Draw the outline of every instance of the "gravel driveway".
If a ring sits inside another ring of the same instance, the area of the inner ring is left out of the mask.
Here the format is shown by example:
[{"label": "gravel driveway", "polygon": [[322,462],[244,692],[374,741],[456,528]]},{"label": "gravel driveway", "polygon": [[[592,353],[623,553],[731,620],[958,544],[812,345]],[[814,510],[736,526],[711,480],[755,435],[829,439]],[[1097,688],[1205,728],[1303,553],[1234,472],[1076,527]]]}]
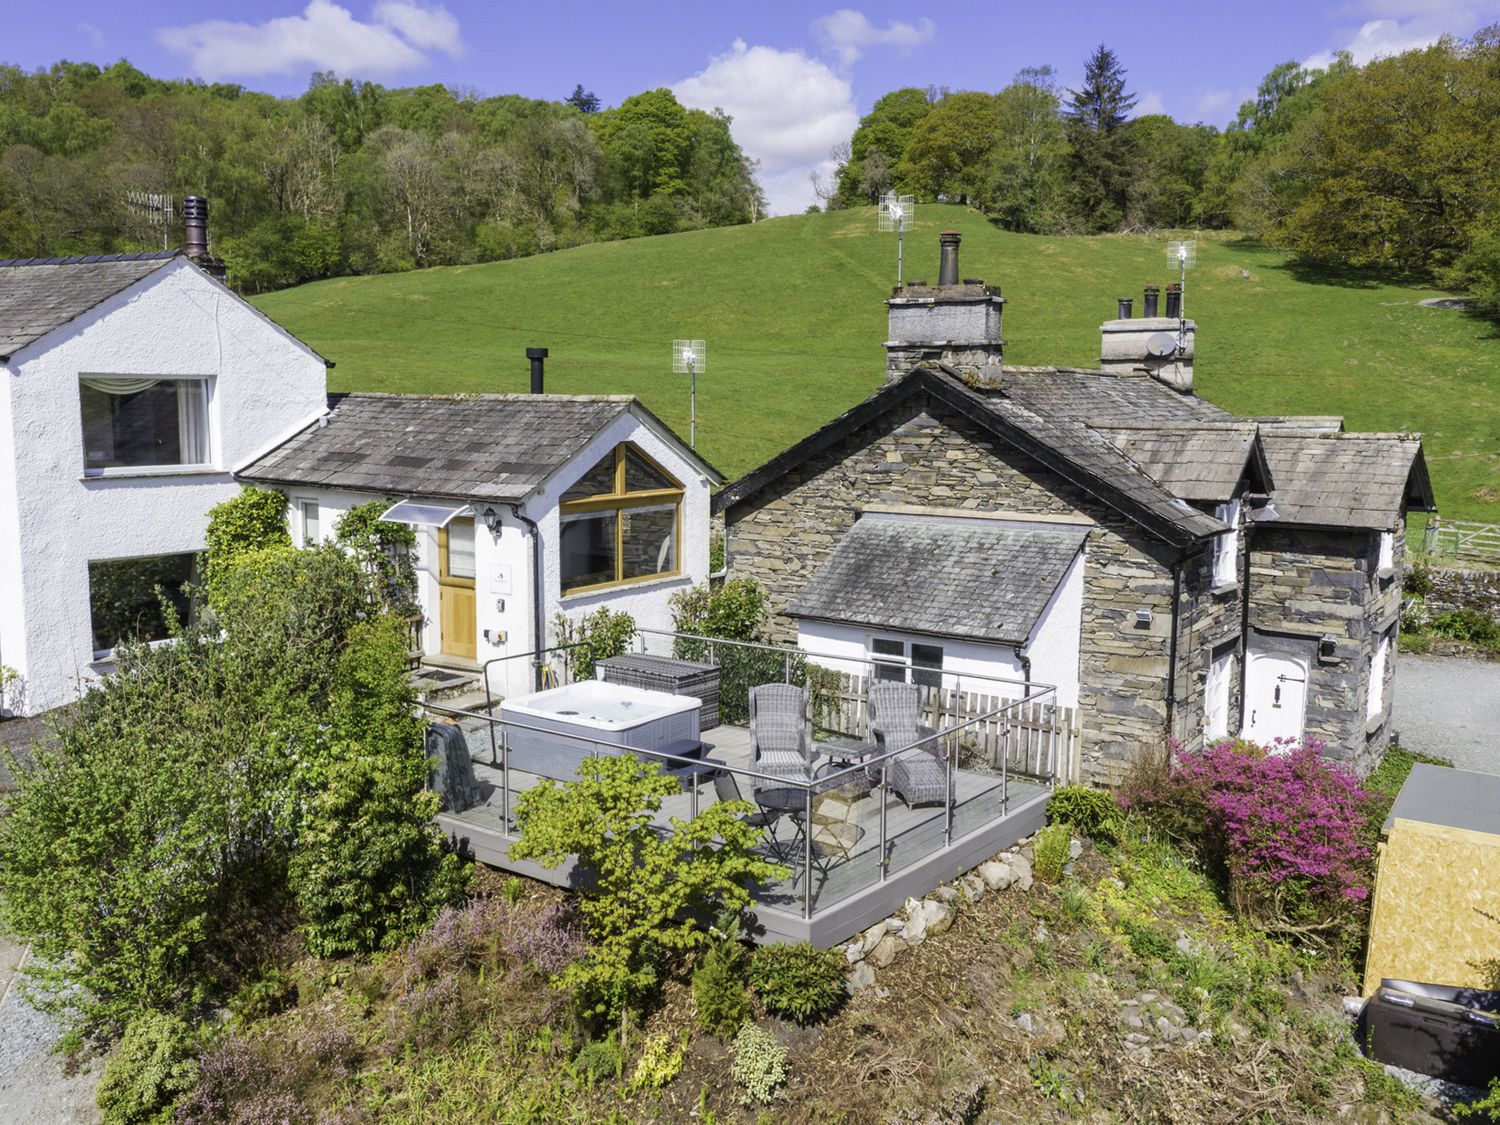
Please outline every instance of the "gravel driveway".
[{"label": "gravel driveway", "polygon": [[1400,655],[1397,662],[1393,725],[1404,747],[1451,759],[1458,768],[1500,775],[1500,663],[1463,657]]},{"label": "gravel driveway", "polygon": [[59,1037],[58,1029],[50,1018],[32,1008],[12,984],[23,953],[20,948],[0,937],[0,1121],[8,1125],[78,1125],[97,1122],[100,1117],[94,1098],[99,1066],[67,1076],[63,1072],[63,1060],[50,1050]]}]

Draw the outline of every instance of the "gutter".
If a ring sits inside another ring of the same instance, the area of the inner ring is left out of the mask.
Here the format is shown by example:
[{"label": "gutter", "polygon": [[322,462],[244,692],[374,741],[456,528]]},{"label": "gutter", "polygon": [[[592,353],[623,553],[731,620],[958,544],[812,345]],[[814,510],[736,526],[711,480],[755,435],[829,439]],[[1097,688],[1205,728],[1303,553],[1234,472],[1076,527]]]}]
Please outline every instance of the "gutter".
[{"label": "gutter", "polygon": [[528,527],[533,547],[532,572],[534,641],[532,648],[533,690],[541,690],[541,671],[543,663],[542,653],[545,648],[545,602],[543,589],[544,567],[540,529],[536,522],[523,513],[520,502],[507,505],[519,521]]}]

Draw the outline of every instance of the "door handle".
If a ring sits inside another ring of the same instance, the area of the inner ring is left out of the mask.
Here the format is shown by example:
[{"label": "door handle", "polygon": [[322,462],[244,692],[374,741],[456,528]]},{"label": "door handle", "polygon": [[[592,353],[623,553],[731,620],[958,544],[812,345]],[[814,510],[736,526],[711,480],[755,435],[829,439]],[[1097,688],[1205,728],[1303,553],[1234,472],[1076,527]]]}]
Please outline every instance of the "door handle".
[{"label": "door handle", "polygon": [[1250,721],[1250,725],[1253,727],[1255,724],[1257,711],[1254,709],[1252,709]]}]

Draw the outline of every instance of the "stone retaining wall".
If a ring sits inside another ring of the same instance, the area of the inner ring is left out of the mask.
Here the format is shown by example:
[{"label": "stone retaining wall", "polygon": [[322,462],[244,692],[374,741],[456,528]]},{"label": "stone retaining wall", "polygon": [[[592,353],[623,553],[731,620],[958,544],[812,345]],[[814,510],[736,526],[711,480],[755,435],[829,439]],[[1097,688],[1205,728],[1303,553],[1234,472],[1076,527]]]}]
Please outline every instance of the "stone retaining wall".
[{"label": "stone retaining wall", "polygon": [[[1431,584],[1431,591],[1423,595],[1429,611],[1433,613],[1451,612],[1466,608],[1474,609],[1500,619],[1500,570],[1472,570],[1453,568],[1429,568],[1426,572]],[[1411,571],[1408,567],[1407,573],[1409,581]]]}]

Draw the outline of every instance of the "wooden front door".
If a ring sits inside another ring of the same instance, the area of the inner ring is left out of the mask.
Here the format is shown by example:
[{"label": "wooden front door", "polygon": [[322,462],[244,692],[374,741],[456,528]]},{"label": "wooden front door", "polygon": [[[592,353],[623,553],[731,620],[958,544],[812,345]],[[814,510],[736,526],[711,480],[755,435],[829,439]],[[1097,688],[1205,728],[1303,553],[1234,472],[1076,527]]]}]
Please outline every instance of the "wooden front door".
[{"label": "wooden front door", "polygon": [[473,660],[476,656],[475,529],[473,518],[456,518],[439,531],[440,649],[443,654]]},{"label": "wooden front door", "polygon": [[1271,653],[1254,653],[1249,654],[1245,678],[1245,721],[1241,736],[1265,746],[1278,739],[1300,740],[1303,734],[1307,688],[1308,664],[1294,656]]}]

